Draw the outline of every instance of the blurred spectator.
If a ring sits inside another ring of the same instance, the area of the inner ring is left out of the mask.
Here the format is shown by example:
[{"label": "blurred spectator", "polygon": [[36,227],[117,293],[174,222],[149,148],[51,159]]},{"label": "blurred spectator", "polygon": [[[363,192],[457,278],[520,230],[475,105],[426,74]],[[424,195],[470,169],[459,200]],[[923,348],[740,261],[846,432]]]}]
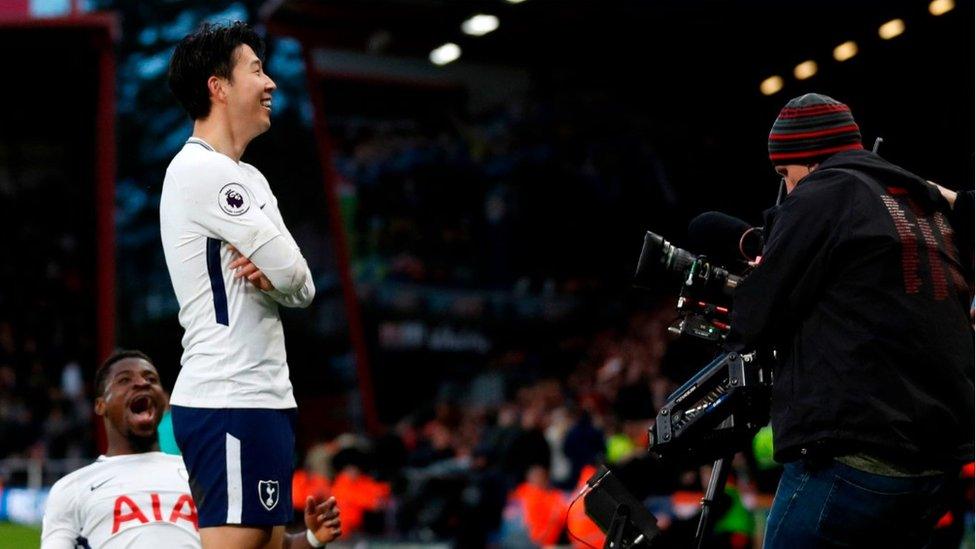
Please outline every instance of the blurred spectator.
[{"label": "blurred spectator", "polygon": [[377,481],[364,472],[367,457],[357,448],[344,448],[333,457],[333,466],[337,473],[331,488],[331,494],[335,497],[342,514],[341,518],[344,536],[353,536],[362,530],[368,513],[375,513],[381,511],[389,498],[391,489],[389,484]]},{"label": "blurred spectator", "polygon": [[501,456],[501,467],[515,483],[520,479],[525,479],[529,471],[541,467],[545,469],[545,477],[547,485],[552,452],[542,430],[543,410],[536,405],[522,411],[521,424],[519,429]]},{"label": "blurred spectator", "polygon": [[305,508],[307,497],[311,496],[316,497],[327,498],[332,492],[331,485],[327,477],[303,468],[296,468],[292,481],[292,501],[293,507],[296,513],[296,517],[300,518]]},{"label": "blurred spectator", "polygon": [[566,435],[563,445],[563,450],[571,465],[571,477],[577,477],[592,464],[597,462],[599,458],[603,456],[606,451],[603,432],[593,425],[592,416],[588,411],[580,413],[575,423]]},{"label": "blurred spectator", "polygon": [[549,467],[551,480],[554,485],[563,488],[568,488],[572,486],[572,465],[566,453],[564,444],[569,430],[573,424],[567,408],[561,406],[550,412],[550,422],[543,433],[551,451],[551,461]]},{"label": "blurred spectator", "polygon": [[568,502],[563,492],[550,486],[548,468],[544,465],[532,465],[526,473],[525,480],[510,494],[505,513],[506,522],[510,524],[513,532],[524,532],[532,543],[539,546],[548,546],[557,544],[564,537],[568,508]]}]

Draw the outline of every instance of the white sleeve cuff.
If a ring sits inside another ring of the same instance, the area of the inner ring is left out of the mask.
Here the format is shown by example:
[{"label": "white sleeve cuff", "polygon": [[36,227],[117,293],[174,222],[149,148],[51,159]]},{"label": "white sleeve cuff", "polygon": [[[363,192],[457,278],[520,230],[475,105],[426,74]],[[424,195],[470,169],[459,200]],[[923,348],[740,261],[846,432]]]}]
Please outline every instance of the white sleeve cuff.
[{"label": "white sleeve cuff", "polygon": [[327,543],[323,543],[318,540],[310,529],[306,529],[306,538],[309,544],[310,545],[315,548],[319,548],[324,547]]},{"label": "white sleeve cuff", "polygon": [[249,258],[267,277],[278,291],[287,295],[292,294],[304,287],[308,272],[307,264],[299,251],[295,248],[282,235],[277,235],[255,250]]}]

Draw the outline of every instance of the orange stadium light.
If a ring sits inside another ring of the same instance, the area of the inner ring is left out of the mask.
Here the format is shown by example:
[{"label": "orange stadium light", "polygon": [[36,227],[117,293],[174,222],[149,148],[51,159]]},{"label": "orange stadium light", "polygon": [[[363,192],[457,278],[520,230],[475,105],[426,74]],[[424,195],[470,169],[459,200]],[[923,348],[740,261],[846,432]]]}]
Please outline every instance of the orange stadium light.
[{"label": "orange stadium light", "polygon": [[765,95],[772,95],[778,92],[782,89],[784,83],[782,77],[774,75],[767,78],[760,83],[760,91]]},{"label": "orange stadium light", "polygon": [[940,16],[954,9],[955,5],[954,0],[933,0],[929,5],[929,12],[935,16]]},{"label": "orange stadium light", "polygon": [[843,62],[852,58],[858,53],[858,48],[856,42],[852,41],[847,41],[835,47],[833,51],[833,55],[834,59],[840,62]]},{"label": "orange stadium light", "polygon": [[818,69],[816,62],[812,60],[807,60],[797,65],[794,69],[794,76],[799,80],[805,80],[815,75]]},{"label": "orange stadium light", "polygon": [[887,40],[891,39],[903,34],[905,27],[904,21],[900,19],[893,19],[880,26],[878,33],[881,38]]}]

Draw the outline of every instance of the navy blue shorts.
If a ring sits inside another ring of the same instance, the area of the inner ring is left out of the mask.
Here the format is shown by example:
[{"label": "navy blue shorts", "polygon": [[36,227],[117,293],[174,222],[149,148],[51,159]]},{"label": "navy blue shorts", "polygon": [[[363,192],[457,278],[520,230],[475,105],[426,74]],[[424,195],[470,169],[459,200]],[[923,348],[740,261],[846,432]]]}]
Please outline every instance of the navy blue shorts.
[{"label": "navy blue shorts", "polygon": [[268,526],[288,524],[293,516],[291,490],[294,459],[296,409],[215,409],[172,406],[172,418],[175,437],[188,471],[190,487],[198,512],[198,523],[201,528],[225,525]]}]

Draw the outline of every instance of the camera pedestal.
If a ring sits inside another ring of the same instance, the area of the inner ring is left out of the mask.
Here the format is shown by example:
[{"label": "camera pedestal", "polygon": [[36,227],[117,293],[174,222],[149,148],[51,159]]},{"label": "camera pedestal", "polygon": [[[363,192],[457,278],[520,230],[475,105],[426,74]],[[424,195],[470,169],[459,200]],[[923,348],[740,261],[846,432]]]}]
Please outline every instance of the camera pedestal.
[{"label": "camera pedestal", "polygon": [[623,546],[625,533],[628,523],[629,511],[626,505],[620,503],[616,508],[605,538],[604,549],[619,549]]},{"label": "camera pedestal", "polygon": [[710,533],[711,527],[711,509],[717,502],[717,495],[724,485],[729,473],[731,466],[732,456],[727,456],[716,460],[713,465],[706,491],[701,502],[702,512],[696,532],[696,547],[699,549],[704,549],[706,545],[706,539]]}]

